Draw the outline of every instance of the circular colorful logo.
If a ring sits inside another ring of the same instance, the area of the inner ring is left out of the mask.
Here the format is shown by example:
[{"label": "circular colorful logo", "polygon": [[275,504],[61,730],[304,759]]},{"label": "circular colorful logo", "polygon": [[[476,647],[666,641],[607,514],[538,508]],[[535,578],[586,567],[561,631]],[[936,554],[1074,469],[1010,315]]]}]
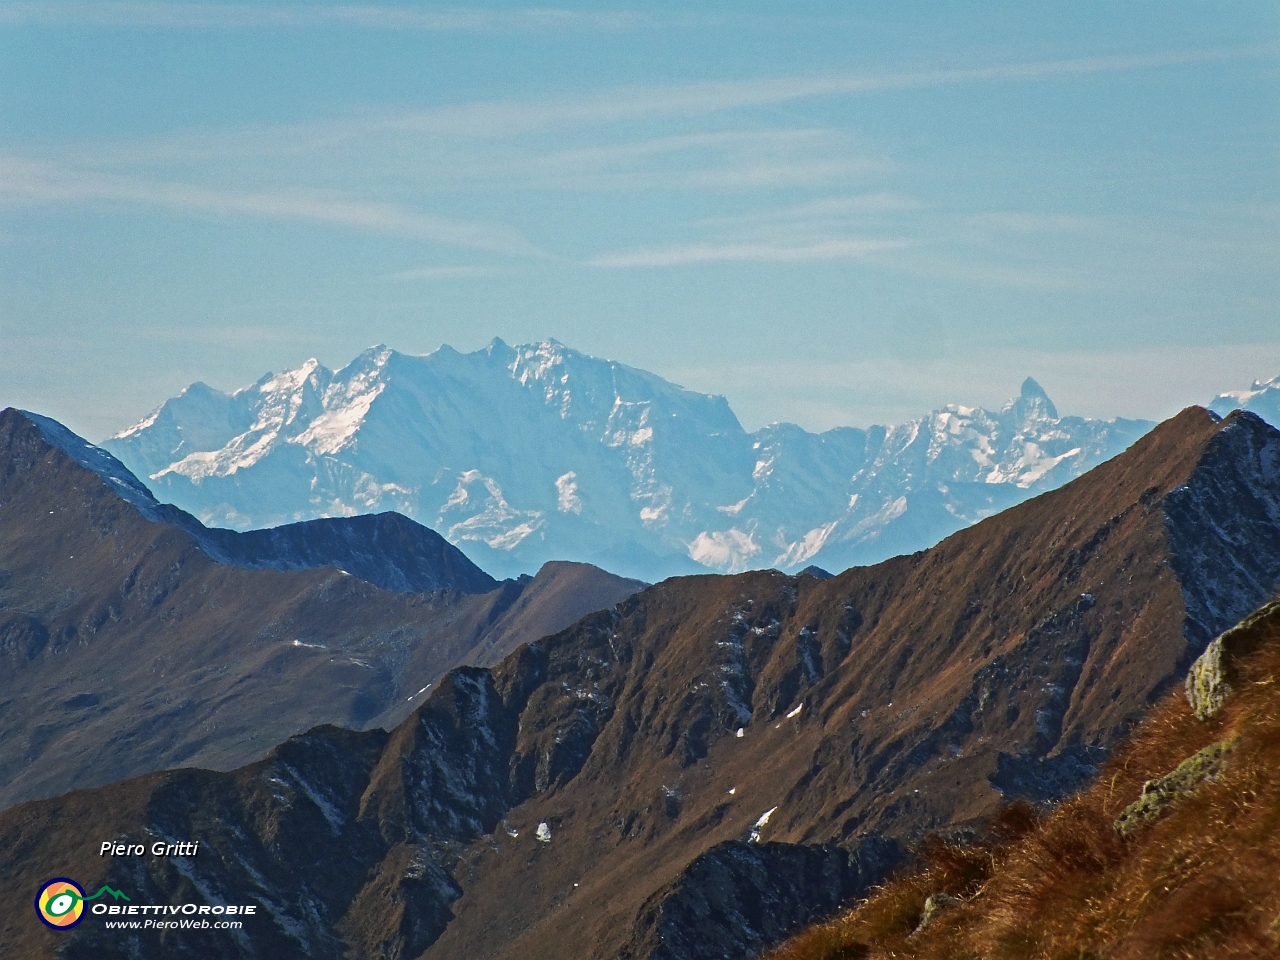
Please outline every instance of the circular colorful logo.
[{"label": "circular colorful logo", "polygon": [[55,929],[67,929],[79,923],[83,917],[85,894],[83,889],[75,882],[66,878],[54,878],[43,885],[35,899],[35,908],[41,920],[48,926]]}]

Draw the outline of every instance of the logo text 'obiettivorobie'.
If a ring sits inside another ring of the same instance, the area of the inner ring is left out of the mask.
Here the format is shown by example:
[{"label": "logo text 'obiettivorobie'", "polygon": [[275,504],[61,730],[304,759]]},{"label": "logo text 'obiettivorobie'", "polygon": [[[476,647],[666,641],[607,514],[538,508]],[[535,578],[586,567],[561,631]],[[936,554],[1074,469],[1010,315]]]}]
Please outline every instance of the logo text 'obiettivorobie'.
[{"label": "logo text 'obiettivorobie'", "polygon": [[[98,902],[87,911],[96,916],[111,917],[105,926],[115,929],[241,929],[242,922],[221,919],[230,916],[250,916],[256,913],[257,905],[218,904],[214,905],[184,904],[136,904],[123,892],[104,884],[94,895],[87,895],[78,883],[68,878],[54,878],[44,884],[35,898],[35,909],[42,922],[53,929],[66,930],[80,923],[86,911],[85,904],[105,896],[113,898],[115,903]],[[136,916],[147,918],[139,921],[116,919]],[[175,920],[156,919],[164,915],[176,916]]]}]

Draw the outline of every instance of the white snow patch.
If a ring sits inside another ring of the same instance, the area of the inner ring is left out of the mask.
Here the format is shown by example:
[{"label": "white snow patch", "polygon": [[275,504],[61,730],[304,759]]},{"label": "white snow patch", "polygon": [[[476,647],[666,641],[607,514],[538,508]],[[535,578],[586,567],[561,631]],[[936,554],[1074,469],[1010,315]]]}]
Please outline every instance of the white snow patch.
[{"label": "white snow patch", "polygon": [[583,505],[578,492],[578,485],[576,481],[577,472],[569,471],[561,476],[555,481],[558,497],[558,508],[561,513],[568,513],[581,514]]},{"label": "white snow patch", "polygon": [[386,383],[378,383],[374,388],[357,396],[346,405],[326,412],[315,418],[307,429],[290,441],[303,446],[313,453],[324,455],[338,453],[353,439],[363,422],[372,403],[385,389]]},{"label": "white snow patch", "polygon": [[786,718],[795,718],[802,712],[804,704],[802,703],[786,714]]},{"label": "white snow patch", "polygon": [[761,839],[761,831],[768,823],[771,817],[778,807],[776,806],[763,813],[753,826],[748,842],[759,843]]},{"label": "white snow patch", "polygon": [[811,558],[822,549],[831,533],[838,524],[837,520],[808,531],[800,540],[788,545],[788,549],[774,561],[774,565],[783,568],[799,564]]},{"label": "white snow patch", "polygon": [[295,785],[317,806],[329,824],[335,834],[339,833],[346,819],[332,804],[317,791],[295,770],[286,764],[285,769],[292,777]]},{"label": "white snow patch", "polygon": [[549,843],[552,837],[550,826],[545,822],[540,822],[536,831],[536,837],[540,842]]},{"label": "white snow patch", "polygon": [[716,510],[731,516],[736,516],[740,514],[743,509],[751,499],[753,495],[749,495],[736,503],[731,505],[717,506]]},{"label": "white snow patch", "polygon": [[761,552],[760,546],[755,542],[754,534],[732,528],[726,531],[701,532],[688,546],[689,557],[705,566],[731,573],[737,573],[748,568],[751,559]]}]

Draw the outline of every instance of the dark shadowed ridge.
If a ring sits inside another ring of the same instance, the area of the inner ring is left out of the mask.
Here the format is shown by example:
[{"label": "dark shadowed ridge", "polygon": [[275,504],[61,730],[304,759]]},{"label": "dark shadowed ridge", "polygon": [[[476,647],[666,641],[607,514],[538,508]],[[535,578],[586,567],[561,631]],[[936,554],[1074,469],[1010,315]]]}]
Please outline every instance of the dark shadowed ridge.
[{"label": "dark shadowed ridge", "polygon": [[212,560],[251,569],[302,570],[331,566],[393,592],[420,592],[453,589],[466,593],[488,593],[499,584],[438,533],[394,512],[352,517],[319,519],[246,532],[206,527],[196,518],[174,506],[158,502],[145,486],[112,454],[84,440],[54,420],[27,411],[7,410],[0,414],[0,430],[4,430],[4,417],[23,416],[38,428],[47,441],[96,474],[151,521],[175,524],[188,532]]},{"label": "dark shadowed ridge", "polygon": [[[877,882],[902,850],[930,830],[971,835],[1008,798],[1053,801],[1081,786],[1214,635],[1268,598],[1280,577],[1280,434],[1251,414],[1219,419],[1192,407],[1081,479],[969,528],[931,550],[823,579],[768,572],[670,579],[512,654],[493,667],[453,670],[391,734],[318,728],[277,748],[263,761],[227,774],[176,770],[18,807],[0,816],[0,870],[9,879],[0,904],[0,948],[6,956],[159,957],[699,958],[748,958]],[[127,941],[89,921],[60,938],[22,917],[38,882],[63,872],[94,888],[108,882],[149,903],[251,902],[263,907],[242,935],[173,933]],[[102,837],[149,839],[201,837],[199,859],[98,858]]]},{"label": "dark shadowed ridge", "polygon": [[[228,563],[212,532],[174,508],[158,504],[114,459],[49,420],[9,410],[0,413],[0,706],[0,806],[187,763],[229,769],[259,757],[274,744],[322,722],[367,728],[383,715],[402,718],[449,669],[482,657],[501,657],[536,629],[563,629],[594,603],[607,607],[635,591],[637,584],[583,564],[497,585],[434,533],[393,515],[319,522],[226,537],[241,563]],[[511,607],[535,585],[539,594],[556,597],[527,620]],[[345,568],[356,568],[402,592],[387,591]],[[554,585],[572,579],[584,596]]]}]

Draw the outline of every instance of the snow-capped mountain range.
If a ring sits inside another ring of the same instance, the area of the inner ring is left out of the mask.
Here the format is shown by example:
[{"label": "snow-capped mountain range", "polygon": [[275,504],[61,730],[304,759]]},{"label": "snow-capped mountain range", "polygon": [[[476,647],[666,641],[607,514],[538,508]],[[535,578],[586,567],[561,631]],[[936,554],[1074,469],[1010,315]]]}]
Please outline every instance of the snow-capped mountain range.
[{"label": "snow-capped mountain range", "polygon": [[485,349],[464,355],[445,345],[428,356],[411,356],[377,345],[335,373],[314,360],[227,395],[198,382],[104,444],[157,494],[210,524],[243,529],[393,509],[434,528],[497,577],[528,571],[551,559],[583,560],[650,581],[674,574],[776,566],[790,571],[814,564],[834,570],[928,547],[957,529],[1072,478],[1121,451],[1152,426],[1151,422],[1060,417],[1040,386],[1028,378],[1019,396],[997,411],[953,405],[896,427],[838,428],[818,435],[785,423],[746,433],[723,398],[689,391],[648,372],[578,353],[554,341],[512,347],[496,339]]},{"label": "snow-capped mountain range", "polygon": [[1234,409],[1243,409],[1256,414],[1274,426],[1280,427],[1280,374],[1268,381],[1254,380],[1249,390],[1233,391],[1220,394],[1208,407],[1223,417]]}]

